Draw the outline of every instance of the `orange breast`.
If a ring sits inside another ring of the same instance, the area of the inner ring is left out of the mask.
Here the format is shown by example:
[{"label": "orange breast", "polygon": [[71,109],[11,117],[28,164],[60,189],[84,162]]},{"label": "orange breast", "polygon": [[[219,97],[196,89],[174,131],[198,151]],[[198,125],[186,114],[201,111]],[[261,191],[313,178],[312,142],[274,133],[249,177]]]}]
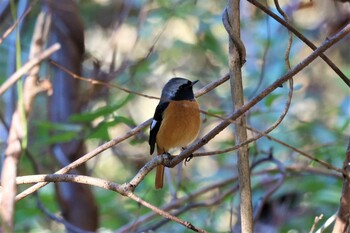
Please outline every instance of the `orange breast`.
[{"label": "orange breast", "polygon": [[167,108],[163,114],[163,119],[159,131],[158,130],[156,141],[158,149],[158,153],[162,151],[168,152],[171,148],[182,147],[186,146],[195,140],[198,134],[200,126],[200,116],[198,103],[195,101],[189,101],[174,101],[170,102]]}]

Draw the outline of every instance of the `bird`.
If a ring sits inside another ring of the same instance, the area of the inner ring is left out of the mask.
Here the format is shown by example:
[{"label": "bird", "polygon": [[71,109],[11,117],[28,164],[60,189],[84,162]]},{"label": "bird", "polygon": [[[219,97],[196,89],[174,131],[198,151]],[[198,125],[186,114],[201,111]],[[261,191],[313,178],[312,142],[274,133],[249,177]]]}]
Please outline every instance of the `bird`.
[{"label": "bird", "polygon": [[[157,155],[161,155],[165,153],[169,154],[169,150],[176,148],[183,148],[190,144],[197,138],[200,128],[200,117],[199,106],[194,96],[193,87],[199,80],[193,81],[179,77],[174,77],[167,82],[163,88],[159,103],[156,108],[150,128],[149,144],[150,146],[150,154],[152,155],[156,146],[157,150]],[[155,181],[155,189],[160,189],[163,187],[164,165],[157,165]]]}]

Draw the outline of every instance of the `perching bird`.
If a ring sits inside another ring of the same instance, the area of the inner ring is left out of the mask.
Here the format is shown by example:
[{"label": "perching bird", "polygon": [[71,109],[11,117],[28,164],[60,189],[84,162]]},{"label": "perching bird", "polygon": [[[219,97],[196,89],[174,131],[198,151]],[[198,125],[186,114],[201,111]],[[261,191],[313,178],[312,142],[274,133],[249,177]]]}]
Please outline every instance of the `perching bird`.
[{"label": "perching bird", "polygon": [[[200,127],[200,116],[198,103],[195,99],[193,91],[193,85],[198,82],[198,80],[193,82],[183,78],[175,77],[167,82],[162,91],[160,102],[156,108],[152,123],[150,127],[150,135],[149,139],[150,149],[150,154],[153,154],[155,148],[155,144],[157,144],[157,154],[161,155],[165,153],[169,153],[169,150],[173,148],[184,147],[186,146],[195,140],[198,134]],[[156,170],[155,187],[156,189],[160,189],[163,187],[164,165],[158,165]]]}]

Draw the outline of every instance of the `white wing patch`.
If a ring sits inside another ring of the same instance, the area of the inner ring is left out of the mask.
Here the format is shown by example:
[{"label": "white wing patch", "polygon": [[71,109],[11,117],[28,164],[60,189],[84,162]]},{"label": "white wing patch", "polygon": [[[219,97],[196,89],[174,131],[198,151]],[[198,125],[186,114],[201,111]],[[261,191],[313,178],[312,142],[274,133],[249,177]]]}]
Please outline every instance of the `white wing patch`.
[{"label": "white wing patch", "polygon": [[155,121],[154,119],[151,124],[150,130],[151,129],[152,130],[155,126],[157,123],[156,119]]}]

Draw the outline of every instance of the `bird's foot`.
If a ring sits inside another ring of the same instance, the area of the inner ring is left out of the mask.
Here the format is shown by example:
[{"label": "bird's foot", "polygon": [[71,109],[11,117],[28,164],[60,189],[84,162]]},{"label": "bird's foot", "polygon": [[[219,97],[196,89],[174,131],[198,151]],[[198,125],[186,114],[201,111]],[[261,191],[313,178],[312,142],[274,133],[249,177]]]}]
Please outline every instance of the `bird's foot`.
[{"label": "bird's foot", "polygon": [[192,153],[190,156],[186,158],[184,162],[184,163],[186,167],[186,163],[190,161],[191,159],[192,161],[193,155]]},{"label": "bird's foot", "polygon": [[165,157],[167,160],[171,160],[174,156],[173,156],[168,152],[164,152],[163,155],[167,156]]},{"label": "bird's foot", "polygon": [[[190,156],[189,154],[189,158],[188,156],[184,161],[184,163],[185,167],[187,163],[193,158],[193,154],[191,154]],[[182,150],[185,150],[186,148],[187,147],[182,147]]]}]

